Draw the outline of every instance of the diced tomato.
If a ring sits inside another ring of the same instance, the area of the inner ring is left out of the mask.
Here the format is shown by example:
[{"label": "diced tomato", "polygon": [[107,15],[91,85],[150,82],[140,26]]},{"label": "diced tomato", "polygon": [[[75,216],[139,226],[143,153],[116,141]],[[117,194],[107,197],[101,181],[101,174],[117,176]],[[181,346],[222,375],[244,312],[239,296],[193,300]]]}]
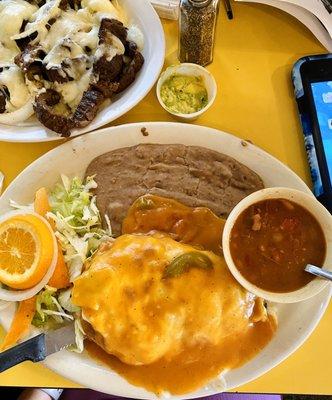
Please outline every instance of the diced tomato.
[{"label": "diced tomato", "polygon": [[281,225],[281,229],[285,231],[292,231],[299,226],[300,222],[298,219],[294,218],[285,218],[282,223]]},{"label": "diced tomato", "polygon": [[245,263],[247,267],[250,267],[251,262],[250,257],[247,253],[244,258]]},{"label": "diced tomato", "polygon": [[281,261],[281,257],[282,255],[280,251],[278,250],[279,249],[273,248],[271,252],[272,253],[272,257],[275,262],[278,263]]}]

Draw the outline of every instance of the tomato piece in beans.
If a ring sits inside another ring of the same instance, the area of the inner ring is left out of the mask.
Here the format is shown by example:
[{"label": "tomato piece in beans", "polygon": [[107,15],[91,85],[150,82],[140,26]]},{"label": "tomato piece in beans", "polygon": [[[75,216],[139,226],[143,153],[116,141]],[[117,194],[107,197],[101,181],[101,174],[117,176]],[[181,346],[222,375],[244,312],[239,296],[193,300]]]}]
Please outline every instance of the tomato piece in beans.
[{"label": "tomato piece in beans", "polygon": [[321,227],[313,215],[303,207],[291,201],[284,199],[270,199],[256,203],[245,210],[236,221],[231,232],[230,241],[230,249],[233,260],[239,271],[248,281],[265,290],[276,292],[290,292],[304,287],[315,277],[304,271],[305,264],[313,264],[320,267],[324,264],[326,253],[326,240]]}]

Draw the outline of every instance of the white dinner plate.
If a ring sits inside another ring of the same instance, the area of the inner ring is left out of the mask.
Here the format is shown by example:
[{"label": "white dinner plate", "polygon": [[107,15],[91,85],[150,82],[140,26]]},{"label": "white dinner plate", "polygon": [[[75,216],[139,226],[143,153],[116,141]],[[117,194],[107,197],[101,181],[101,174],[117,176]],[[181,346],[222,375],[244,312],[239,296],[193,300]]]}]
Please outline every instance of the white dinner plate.
[{"label": "white dinner plate", "polygon": [[[49,152],[34,162],[21,173],[11,184],[0,199],[0,214],[9,211],[9,200],[12,199],[22,204],[32,203],[36,189],[42,186],[50,188],[58,181],[60,173],[83,176],[85,170],[92,159],[108,151],[141,143],[150,143],[196,145],[215,150],[233,157],[247,166],[260,175],[267,187],[280,186],[289,187],[310,193],[309,189],[299,177],[281,162],[255,146],[227,133],[205,127],[165,122],[131,124],[108,128],[73,139]],[[260,376],[281,362],[295,351],[308,337],[313,331],[324,313],[330,299],[330,289],[328,288],[309,300],[294,304],[276,305],[279,326],[273,340],[256,357],[240,368],[228,372],[224,375],[225,387],[212,383],[197,391],[178,398],[195,398],[213,394],[223,390],[233,389]],[[46,366],[67,378],[90,388],[115,395],[135,398],[156,399],[155,395],[141,388],[131,385],[118,375],[107,368],[99,365],[85,354],[79,354],[63,351],[49,357],[45,362]],[[7,328],[10,322],[10,308],[0,313],[0,320]],[[149,136],[143,136],[141,130],[145,126]],[[293,372],[299,374],[302,372],[298,370]]]},{"label": "white dinner plate", "polygon": [[[85,128],[73,130],[71,136],[73,137],[83,133],[90,132],[107,124],[120,117],[131,109],[142,100],[151,89],[159,76],[162,67],[164,62],[165,52],[165,43],[163,27],[159,18],[149,0],[119,0],[119,2],[127,14],[130,24],[134,24],[139,27],[143,34],[144,38],[144,48],[142,52],[145,62],[141,70],[138,74],[134,82],[124,91],[112,99],[109,104],[106,103],[98,113],[95,119]],[[58,134],[46,128],[34,116],[29,120],[16,126],[0,124],[0,141],[17,142],[40,142],[57,140],[62,139]]]}]

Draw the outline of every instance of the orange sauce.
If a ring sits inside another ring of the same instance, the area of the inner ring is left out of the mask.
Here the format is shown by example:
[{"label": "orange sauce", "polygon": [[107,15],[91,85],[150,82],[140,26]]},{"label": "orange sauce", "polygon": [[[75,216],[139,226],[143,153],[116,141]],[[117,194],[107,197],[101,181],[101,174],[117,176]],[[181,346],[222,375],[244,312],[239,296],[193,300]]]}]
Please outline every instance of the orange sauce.
[{"label": "orange sauce", "polygon": [[169,361],[162,359],[152,364],[143,366],[136,366],[124,364],[117,358],[108,354],[96,344],[92,342],[86,342],[86,348],[91,356],[118,373],[122,376],[130,383],[134,385],[143,387],[150,391],[159,394],[165,390],[175,395],[194,391],[218,376],[222,371],[239,367],[251,359],[261,350],[266,346],[271,339],[276,328],[276,321],[270,316],[267,321],[259,322],[240,334],[230,336],[224,340],[217,346],[198,346],[194,348],[189,348],[179,354]]},{"label": "orange sauce", "polygon": [[122,230],[122,234],[131,233],[148,233],[154,231],[164,232],[176,240],[188,244],[199,247],[205,250],[210,250],[219,255],[222,254],[221,245],[222,234],[225,221],[214,214],[210,209],[204,207],[190,208],[174,200],[153,195],[145,195],[136,200],[130,208],[123,223]]}]

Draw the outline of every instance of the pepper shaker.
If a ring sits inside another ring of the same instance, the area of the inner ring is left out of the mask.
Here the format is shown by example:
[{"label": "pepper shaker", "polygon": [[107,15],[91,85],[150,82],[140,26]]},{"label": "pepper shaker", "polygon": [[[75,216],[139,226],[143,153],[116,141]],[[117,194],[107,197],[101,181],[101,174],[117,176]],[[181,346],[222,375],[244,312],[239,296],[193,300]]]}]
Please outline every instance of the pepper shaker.
[{"label": "pepper shaker", "polygon": [[181,0],[180,3],[179,28],[179,58],[180,62],[186,62],[195,63],[204,66],[212,62],[213,60],[213,55],[215,35],[216,25],[219,7],[219,0]]}]

